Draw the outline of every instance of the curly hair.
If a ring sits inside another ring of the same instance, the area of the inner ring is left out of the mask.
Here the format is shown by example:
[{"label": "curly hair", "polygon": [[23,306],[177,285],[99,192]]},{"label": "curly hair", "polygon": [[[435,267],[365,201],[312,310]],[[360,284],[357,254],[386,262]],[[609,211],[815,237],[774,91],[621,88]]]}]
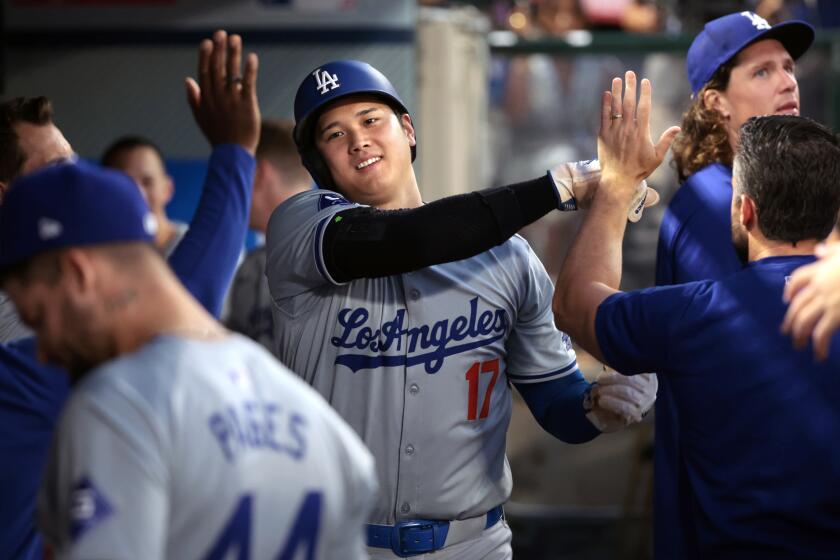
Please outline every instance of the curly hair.
[{"label": "curly hair", "polygon": [[706,106],[704,102],[704,93],[709,90],[726,91],[732,70],[736,64],[736,59],[734,58],[720,66],[714,74],[698,93],[693,96],[692,102],[682,117],[681,130],[673,145],[673,155],[680,183],[698,170],[712,163],[721,163],[731,167],[735,153],[730,145],[724,119],[717,111]]}]

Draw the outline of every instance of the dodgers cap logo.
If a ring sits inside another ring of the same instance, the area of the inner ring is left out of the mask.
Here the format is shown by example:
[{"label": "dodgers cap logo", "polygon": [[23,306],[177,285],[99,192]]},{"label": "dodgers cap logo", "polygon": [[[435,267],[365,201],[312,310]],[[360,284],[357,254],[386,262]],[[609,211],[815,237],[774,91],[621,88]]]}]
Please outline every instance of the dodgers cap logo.
[{"label": "dodgers cap logo", "polygon": [[316,83],[316,88],[322,96],[328,92],[328,91],[336,89],[340,86],[337,75],[336,73],[330,74],[328,71],[318,68],[311,74],[315,77]]}]

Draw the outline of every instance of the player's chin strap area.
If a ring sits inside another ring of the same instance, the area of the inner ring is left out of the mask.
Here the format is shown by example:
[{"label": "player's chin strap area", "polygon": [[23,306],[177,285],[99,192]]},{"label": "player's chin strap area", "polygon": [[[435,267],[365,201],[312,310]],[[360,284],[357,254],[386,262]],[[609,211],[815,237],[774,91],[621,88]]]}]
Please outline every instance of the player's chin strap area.
[{"label": "player's chin strap area", "polygon": [[446,521],[418,519],[400,521],[395,526],[367,524],[367,545],[371,547],[391,549],[396,555],[403,558],[428,553],[469,540],[478,536],[485,530],[495,525],[503,516],[503,508],[500,504],[485,515],[463,520]]}]

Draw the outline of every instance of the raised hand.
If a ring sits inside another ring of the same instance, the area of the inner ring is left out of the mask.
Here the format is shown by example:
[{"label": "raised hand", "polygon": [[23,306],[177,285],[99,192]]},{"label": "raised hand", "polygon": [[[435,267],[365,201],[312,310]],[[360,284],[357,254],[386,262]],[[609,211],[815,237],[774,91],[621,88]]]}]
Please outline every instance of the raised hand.
[{"label": "raised hand", "polygon": [[610,182],[610,188],[621,189],[613,194],[629,203],[637,193],[636,186],[660,165],[679,130],[675,125],[665,131],[655,145],[652,141],[649,124],[651,108],[651,83],[646,79],[641,80],[641,91],[638,103],[636,101],[636,77],[634,72],[628,70],[625,74],[625,83],[617,77],[612,80],[611,91],[604,92],[602,97],[601,125],[598,141],[598,158],[601,164],[602,180]]},{"label": "raised hand", "polygon": [[253,155],[259,140],[261,116],[256,93],[256,83],[258,67],[258,59],[256,53],[250,53],[246,58],[244,74],[241,73],[242,41],[239,35],[228,36],[224,30],[215,31],[212,39],[204,39],[199,46],[198,69],[198,82],[192,78],[186,78],[187,98],[197,123],[212,146],[227,143],[239,144]]},{"label": "raised hand", "polygon": [[802,348],[807,345],[809,338],[813,339],[814,353],[818,360],[827,359],[832,336],[840,327],[840,242],[822,246],[818,251],[819,261],[796,270],[791,277],[784,291],[784,297],[790,304],[783,322],[782,331],[792,336],[795,347]]}]

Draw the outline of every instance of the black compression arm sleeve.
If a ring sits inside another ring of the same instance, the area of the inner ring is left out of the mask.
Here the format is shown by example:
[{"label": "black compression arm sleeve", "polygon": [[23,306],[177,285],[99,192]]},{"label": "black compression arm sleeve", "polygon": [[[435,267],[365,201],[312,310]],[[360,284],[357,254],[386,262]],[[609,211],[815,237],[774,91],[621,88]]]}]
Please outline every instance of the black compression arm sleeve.
[{"label": "black compression arm sleeve", "polygon": [[429,266],[471,257],[504,242],[520,229],[558,207],[554,183],[546,176],[532,181],[444,198],[414,209],[384,211],[366,207],[356,207],[336,214],[324,232],[323,247],[325,263],[330,274],[336,281],[342,282],[365,277],[381,277],[417,270]]}]

